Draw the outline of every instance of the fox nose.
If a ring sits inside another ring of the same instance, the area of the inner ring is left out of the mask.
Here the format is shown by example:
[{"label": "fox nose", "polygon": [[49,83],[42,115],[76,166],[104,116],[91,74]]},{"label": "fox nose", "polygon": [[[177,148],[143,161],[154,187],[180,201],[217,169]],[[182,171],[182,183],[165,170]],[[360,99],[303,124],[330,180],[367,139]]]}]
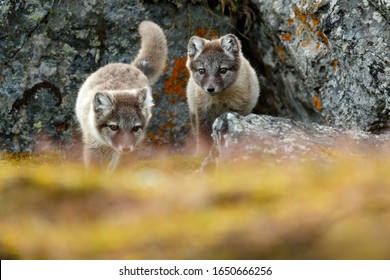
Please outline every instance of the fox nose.
[{"label": "fox nose", "polygon": [[207,92],[212,93],[215,91],[215,88],[207,88]]}]

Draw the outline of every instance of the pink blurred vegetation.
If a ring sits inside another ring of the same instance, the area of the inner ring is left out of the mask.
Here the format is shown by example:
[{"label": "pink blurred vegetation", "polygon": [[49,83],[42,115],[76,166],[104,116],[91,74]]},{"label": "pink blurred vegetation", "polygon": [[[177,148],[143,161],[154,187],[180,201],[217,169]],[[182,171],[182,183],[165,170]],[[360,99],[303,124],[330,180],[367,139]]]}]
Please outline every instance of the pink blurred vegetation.
[{"label": "pink blurred vegetation", "polygon": [[[116,171],[110,174],[98,169],[85,170],[78,161],[70,160],[60,152],[47,154],[42,151],[36,154],[0,154],[0,258],[5,259],[390,259],[390,154],[374,154],[366,150],[355,156],[339,154],[331,156],[329,161],[311,160],[277,163],[269,161],[264,158],[241,162],[236,161],[222,165],[214,171],[203,173],[197,172],[203,159],[188,154],[165,152],[129,159]],[[81,154],[74,152],[73,156]]]}]

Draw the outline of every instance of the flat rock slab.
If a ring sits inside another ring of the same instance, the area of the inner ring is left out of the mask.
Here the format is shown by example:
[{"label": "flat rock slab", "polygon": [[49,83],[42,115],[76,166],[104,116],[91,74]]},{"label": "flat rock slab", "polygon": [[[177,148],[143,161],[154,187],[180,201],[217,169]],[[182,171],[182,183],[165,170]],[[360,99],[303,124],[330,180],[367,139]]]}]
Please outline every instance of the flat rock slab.
[{"label": "flat rock slab", "polygon": [[264,115],[259,115],[251,114],[247,116],[241,116],[235,113],[225,113],[214,121],[213,129],[214,153],[213,157],[217,157],[220,161],[233,161],[245,159],[265,159],[278,162],[289,160],[296,160],[319,159],[331,160],[338,156],[356,156],[389,153],[390,149],[390,135],[376,135],[360,131],[346,130],[319,125],[315,123],[309,124],[294,121],[289,119]]}]

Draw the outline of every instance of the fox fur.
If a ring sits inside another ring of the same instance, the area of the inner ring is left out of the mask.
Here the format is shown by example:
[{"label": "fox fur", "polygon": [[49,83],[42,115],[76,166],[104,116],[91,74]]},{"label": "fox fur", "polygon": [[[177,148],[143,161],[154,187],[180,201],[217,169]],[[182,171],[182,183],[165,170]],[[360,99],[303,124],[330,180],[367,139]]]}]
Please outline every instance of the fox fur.
[{"label": "fox fur", "polygon": [[141,36],[141,47],[137,56],[131,64],[119,63],[112,63],[100,68],[89,76],[79,90],[75,108],[77,118],[81,128],[84,146],[84,162],[87,167],[93,163],[104,164],[109,160],[109,169],[115,169],[121,154],[132,152],[143,139],[151,116],[153,103],[151,86],[161,74],[165,65],[167,57],[167,44],[165,36],[161,28],[156,24],[150,21],[143,21],[139,26],[139,32]]},{"label": "fox fur", "polygon": [[226,112],[236,112],[242,115],[250,114],[257,103],[260,90],[258,79],[254,69],[243,55],[241,48],[241,44],[238,38],[231,33],[215,40],[208,40],[195,36],[190,39],[188,45],[188,52],[187,67],[190,73],[190,78],[187,87],[187,101],[189,109],[191,125],[193,133],[196,139],[198,152],[200,143],[204,141],[209,145],[211,141],[211,135],[213,122],[217,117]]}]

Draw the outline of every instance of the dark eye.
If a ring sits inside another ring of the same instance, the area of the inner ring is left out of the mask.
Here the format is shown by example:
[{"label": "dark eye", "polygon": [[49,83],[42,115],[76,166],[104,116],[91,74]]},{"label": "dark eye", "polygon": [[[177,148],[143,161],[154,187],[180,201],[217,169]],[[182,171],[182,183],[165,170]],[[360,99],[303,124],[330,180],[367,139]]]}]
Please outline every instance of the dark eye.
[{"label": "dark eye", "polygon": [[139,125],[135,126],[133,128],[134,133],[135,132],[137,132],[143,128]]},{"label": "dark eye", "polygon": [[203,75],[205,73],[205,69],[201,68],[202,69],[198,69],[198,73],[201,75]]},{"label": "dark eye", "polygon": [[116,125],[109,125],[109,128],[113,131],[114,131],[118,130],[118,126]]},{"label": "dark eye", "polygon": [[219,73],[224,74],[228,73],[227,72],[227,68],[220,68],[219,71]]}]

